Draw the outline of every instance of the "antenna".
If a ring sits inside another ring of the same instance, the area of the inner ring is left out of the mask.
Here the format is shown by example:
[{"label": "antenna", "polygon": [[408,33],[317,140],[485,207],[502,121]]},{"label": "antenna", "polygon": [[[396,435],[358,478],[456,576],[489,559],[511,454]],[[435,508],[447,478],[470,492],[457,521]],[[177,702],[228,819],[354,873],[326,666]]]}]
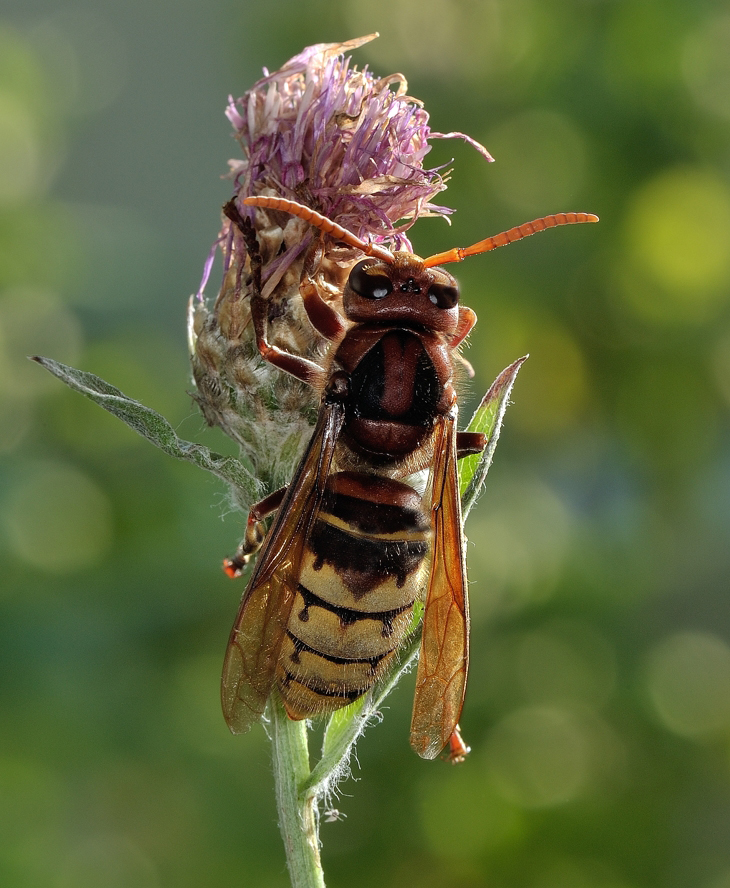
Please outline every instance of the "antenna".
[{"label": "antenna", "polygon": [[[468,257],[493,250],[547,229],[565,225],[600,221],[597,215],[586,213],[575,213],[571,212],[544,216],[480,241],[468,247],[457,247],[424,259],[424,267],[428,268],[453,262],[459,262]],[[243,199],[245,206],[253,206],[282,211],[300,218],[337,239],[371,256],[393,264],[394,256],[392,252],[383,246],[366,242],[349,231],[321,214],[302,204],[285,198],[264,196],[253,196]]]},{"label": "antenna", "polygon": [[392,264],[394,260],[392,252],[381,245],[369,243],[361,239],[346,229],[317,212],[302,204],[284,198],[263,196],[246,197],[242,202],[248,206],[254,206],[283,211],[302,219],[335,238],[353,247],[359,249],[367,255],[380,259]]},{"label": "antenna", "polygon": [[480,254],[511,243],[549,228],[570,224],[575,224],[587,222],[598,222],[599,218],[595,214],[577,213],[562,213],[554,215],[548,215],[510,229],[497,235],[485,239],[465,248],[455,248],[432,256],[424,260],[424,266],[428,267],[461,261],[469,256]]}]

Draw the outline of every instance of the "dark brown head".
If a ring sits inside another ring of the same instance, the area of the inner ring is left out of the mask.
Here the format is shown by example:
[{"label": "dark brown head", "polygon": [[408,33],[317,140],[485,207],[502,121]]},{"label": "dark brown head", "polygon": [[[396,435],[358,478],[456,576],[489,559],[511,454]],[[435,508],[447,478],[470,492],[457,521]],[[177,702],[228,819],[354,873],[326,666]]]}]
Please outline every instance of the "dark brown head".
[{"label": "dark brown head", "polygon": [[349,320],[360,323],[402,324],[451,335],[457,330],[459,311],[459,291],[457,282],[449,273],[438,267],[427,268],[421,258],[406,252],[395,252],[391,261],[369,256],[352,267],[343,295],[344,313]]}]

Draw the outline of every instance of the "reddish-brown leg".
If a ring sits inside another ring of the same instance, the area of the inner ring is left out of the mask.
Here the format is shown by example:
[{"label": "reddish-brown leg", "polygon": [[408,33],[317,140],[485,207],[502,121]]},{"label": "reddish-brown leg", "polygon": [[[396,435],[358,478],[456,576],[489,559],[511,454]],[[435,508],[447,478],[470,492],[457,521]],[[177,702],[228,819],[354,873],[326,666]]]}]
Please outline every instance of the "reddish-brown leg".
[{"label": "reddish-brown leg", "polygon": [[267,338],[269,304],[262,294],[261,275],[262,261],[255,229],[249,220],[243,219],[233,199],[223,206],[224,214],[234,223],[244,240],[249,257],[252,279],[250,300],[251,314],[258,349],[261,355],[266,361],[306,383],[318,388],[323,387],[326,381],[326,373],[318,364],[301,356],[294,355],[270,344]]},{"label": "reddish-brown leg", "polygon": [[464,741],[461,735],[459,725],[457,724],[449,740],[448,752],[443,757],[452,764],[458,764],[463,762],[471,750]]},{"label": "reddish-brown leg", "polygon": [[312,245],[305,260],[300,287],[300,291],[306,313],[313,327],[326,339],[331,341],[341,339],[347,330],[347,325],[342,315],[323,299],[313,277],[321,262],[323,253],[321,240],[317,239]]},{"label": "reddish-brown leg", "polygon": [[487,436],[482,433],[462,431],[457,433],[456,438],[457,459],[481,453],[487,445]]},{"label": "reddish-brown leg", "polygon": [[287,489],[286,487],[281,487],[251,507],[247,521],[245,535],[234,556],[223,560],[223,570],[231,578],[239,577],[248,563],[260,548],[265,538],[266,530],[263,519],[277,510],[280,506]]}]

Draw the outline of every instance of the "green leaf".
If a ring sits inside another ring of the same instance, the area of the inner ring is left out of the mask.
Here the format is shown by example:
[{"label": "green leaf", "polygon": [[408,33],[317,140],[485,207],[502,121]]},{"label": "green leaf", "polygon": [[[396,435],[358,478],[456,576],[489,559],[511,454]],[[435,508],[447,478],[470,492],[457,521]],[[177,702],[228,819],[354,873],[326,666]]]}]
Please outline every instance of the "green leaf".
[{"label": "green leaf", "polygon": [[237,458],[216,453],[206,447],[180,439],[168,421],[158,413],[125,395],[113,386],[93,374],[78,370],[47,358],[35,356],[31,358],[73,389],[85,395],[97,404],[123,421],[131,428],[171,456],[190,462],[210,472],[220,479],[233,486],[240,495],[241,501],[253,502],[260,494],[260,484]]},{"label": "green leaf", "polygon": [[459,467],[460,490],[462,501],[462,511],[464,521],[480,493],[491,465],[505,411],[509,403],[509,397],[518,372],[528,355],[514,362],[499,374],[479,405],[467,427],[467,431],[484,433],[487,438],[487,443],[482,453],[468,456],[460,460]]},{"label": "green leaf", "polygon": [[352,720],[361,714],[367,698],[367,694],[347,706],[334,712],[328,722],[323,741],[322,754],[323,759],[327,758],[340,745],[347,734]]}]

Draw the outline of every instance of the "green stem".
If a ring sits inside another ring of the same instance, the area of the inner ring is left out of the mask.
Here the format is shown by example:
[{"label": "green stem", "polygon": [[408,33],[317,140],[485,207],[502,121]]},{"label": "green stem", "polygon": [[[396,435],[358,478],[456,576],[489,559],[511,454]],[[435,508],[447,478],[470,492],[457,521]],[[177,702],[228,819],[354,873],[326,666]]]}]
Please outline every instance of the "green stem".
[{"label": "green stem", "polygon": [[269,703],[271,723],[274,775],[279,824],[284,844],[292,888],[325,888],[320,858],[316,798],[308,793],[300,800],[300,789],[310,775],[307,729],[305,721],[293,721],[288,718],[278,695],[273,693]]}]

